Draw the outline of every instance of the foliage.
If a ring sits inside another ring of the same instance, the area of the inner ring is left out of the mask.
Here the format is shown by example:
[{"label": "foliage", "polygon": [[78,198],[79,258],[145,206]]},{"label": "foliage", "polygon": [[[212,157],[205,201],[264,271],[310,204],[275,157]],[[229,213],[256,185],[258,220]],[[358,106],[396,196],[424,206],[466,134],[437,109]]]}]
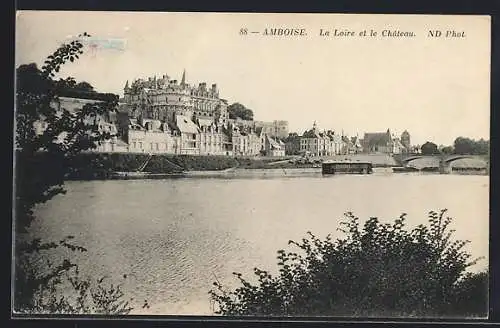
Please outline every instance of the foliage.
[{"label": "foliage", "polygon": [[441,153],[445,154],[446,155],[453,154],[454,152],[454,148],[450,146],[446,146],[442,148],[441,149]]},{"label": "foliage", "polygon": [[230,168],[238,166],[238,161],[234,158],[226,156],[219,156],[209,155],[205,156],[189,155],[179,155],[167,157],[170,161],[181,167],[185,170],[221,170]]},{"label": "foliage", "polygon": [[440,153],[436,144],[431,142],[425,142],[421,147],[421,153],[424,155],[433,155],[438,154]]},{"label": "foliage", "polygon": [[[124,295],[121,284],[115,285],[106,281],[106,277],[95,279],[81,276],[77,265],[66,259],[57,265],[48,260],[47,251],[63,248],[73,252],[87,252],[86,248],[70,243],[74,236],[69,236],[58,242],[41,243],[39,238],[23,244],[16,259],[16,273],[15,277],[17,286],[23,286],[15,289],[14,306],[17,313],[58,314],[128,314],[132,309],[129,305],[129,301],[124,300]],[[69,292],[65,291],[69,287]]]},{"label": "foliage", "polygon": [[210,291],[211,298],[218,307],[216,312],[223,315],[336,316],[382,316],[389,317],[412,316],[455,316],[466,315],[485,316],[487,312],[487,274],[474,275],[465,273],[466,268],[474,264],[479,259],[471,260],[469,254],[462,249],[468,241],[452,240],[453,230],[447,229],[453,219],[445,216],[446,209],[439,213],[429,212],[429,225],[420,225],[411,230],[405,229],[406,215],[402,214],[393,224],[383,224],[376,218],[370,218],[361,228],[358,218],[348,212],[339,230],[346,234],[345,238],[333,240],[330,235],[322,241],[311,233],[300,242],[290,241],[289,243],[299,248],[302,253],[278,251],[279,275],[273,276],[267,271],[255,268],[257,283],[253,284],[239,273],[233,273],[242,285],[231,291],[225,289],[220,282],[214,282],[214,289]]},{"label": "foliage", "polygon": [[93,87],[90,83],[83,81],[78,83],[77,83],[74,88],[74,89],[84,91],[91,92],[95,92],[94,88]]},{"label": "foliage", "polygon": [[289,155],[299,155],[300,153],[300,137],[297,133],[293,132],[292,133],[288,133],[290,134],[282,141],[287,145],[285,146],[286,150],[286,154]]},{"label": "foliage", "polygon": [[244,120],[253,120],[253,112],[252,110],[247,108],[243,105],[239,103],[234,103],[230,105],[229,105],[227,109],[228,110],[229,118],[232,119],[240,118]]},{"label": "foliage", "polygon": [[[111,97],[104,102],[84,105],[81,111],[71,112],[63,108],[57,108],[58,95],[66,89],[68,84],[73,84],[74,79],[70,78],[56,83],[52,78],[64,63],[68,60],[72,62],[81,54],[83,45],[78,41],[73,41],[69,44],[64,44],[47,58],[44,65],[40,71],[35,64],[21,65],[16,71],[17,75],[16,100],[16,195],[16,231],[25,231],[33,219],[33,208],[36,204],[45,202],[57,194],[64,193],[63,186],[65,176],[75,155],[83,151],[95,148],[97,144],[111,137],[110,133],[99,131],[96,124],[100,117],[116,109],[118,96]],[[45,152],[43,167],[45,170],[40,170],[40,163],[36,157],[39,152]],[[37,131],[36,125],[42,122],[48,126],[41,132]]]},{"label": "foliage", "polygon": [[454,146],[455,154],[468,155],[485,155],[489,154],[489,141],[482,139],[477,141],[473,139],[462,137],[457,137],[454,142]]},{"label": "foliage", "polygon": [[[83,92],[93,93],[93,89],[87,82],[77,84],[73,78],[52,80],[63,64],[75,61],[83,51],[83,44],[76,40],[60,46],[52,55],[48,56],[41,70],[34,64],[22,65],[16,69],[15,172],[16,176],[14,221],[15,233],[15,251],[14,312],[80,313],[93,310],[99,313],[118,314],[130,311],[127,303],[120,301],[123,295],[119,286],[104,286],[103,279],[91,284],[89,279],[83,279],[78,276],[77,266],[66,258],[58,265],[48,262],[44,253],[51,249],[64,249],[85,252],[86,248],[69,243],[71,235],[59,242],[41,243],[39,239],[30,240],[29,227],[35,218],[33,210],[35,205],[46,202],[58,194],[64,194],[64,180],[71,170],[72,163],[81,152],[95,148],[98,143],[111,137],[109,133],[99,131],[97,123],[104,116],[116,109],[118,96],[106,94],[100,102],[84,105],[80,111],[71,112],[59,106],[59,97],[69,90],[85,89]],[[73,302],[62,296],[58,296],[56,288],[64,285],[62,280],[64,275],[79,295]],[[90,37],[86,32],[79,37]],[[36,129],[41,124],[45,124],[44,128]]]}]

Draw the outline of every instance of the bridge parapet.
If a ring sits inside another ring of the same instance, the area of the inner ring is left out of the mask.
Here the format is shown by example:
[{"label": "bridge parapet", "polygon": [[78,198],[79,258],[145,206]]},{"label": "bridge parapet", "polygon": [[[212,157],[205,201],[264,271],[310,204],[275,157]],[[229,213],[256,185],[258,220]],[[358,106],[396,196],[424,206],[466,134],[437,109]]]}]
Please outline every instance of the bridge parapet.
[{"label": "bridge parapet", "polygon": [[457,160],[467,158],[476,159],[480,159],[484,160],[481,156],[469,155],[413,155],[415,156],[410,156],[405,158],[401,158],[403,163],[407,163],[413,160],[425,158],[430,158],[434,159],[435,158],[439,158],[440,160],[448,163]]}]

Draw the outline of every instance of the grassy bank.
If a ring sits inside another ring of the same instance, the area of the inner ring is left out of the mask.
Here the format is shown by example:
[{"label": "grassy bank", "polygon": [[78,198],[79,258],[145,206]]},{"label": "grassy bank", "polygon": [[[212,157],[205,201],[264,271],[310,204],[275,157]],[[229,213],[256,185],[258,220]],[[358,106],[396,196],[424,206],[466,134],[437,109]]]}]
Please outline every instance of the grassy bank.
[{"label": "grassy bank", "polygon": [[[80,155],[70,164],[71,172],[67,178],[70,179],[81,179],[85,180],[92,179],[106,179],[114,172],[137,172],[148,159],[150,155],[144,154],[120,153],[86,153]],[[142,171],[152,173],[176,173],[184,171],[189,171],[198,170],[202,171],[207,170],[223,170],[240,165],[237,160],[231,157],[223,156],[205,156],[183,155],[170,155],[158,154],[151,157]]]}]

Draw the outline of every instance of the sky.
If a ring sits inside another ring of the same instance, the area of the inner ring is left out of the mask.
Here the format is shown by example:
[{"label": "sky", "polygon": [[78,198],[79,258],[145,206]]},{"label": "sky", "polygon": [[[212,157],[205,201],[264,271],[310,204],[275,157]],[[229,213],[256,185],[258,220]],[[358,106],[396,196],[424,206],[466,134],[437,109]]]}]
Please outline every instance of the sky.
[{"label": "sky", "polygon": [[[167,74],[172,78],[180,80],[184,68],[188,84],[217,83],[221,97],[231,102],[239,102],[253,110],[255,119],[264,121],[287,120],[291,131],[302,133],[316,121],[318,127],[361,137],[366,132],[382,132],[388,129],[399,135],[405,130],[410,132],[413,145],[429,141],[449,146],[457,136],[490,139],[490,16],[452,16],[317,14],[180,13],[19,11],[16,20],[16,66],[34,62],[41,67],[46,57],[80,33],[87,32],[100,41],[100,46],[95,49],[88,47],[78,61],[66,64],[60,72],[59,77],[73,76],[77,81],[88,81],[97,91],[117,93],[122,97],[125,81]],[[304,29],[305,36],[285,36],[263,35],[272,28]],[[382,37],[383,30],[415,33],[413,37]],[[333,36],[335,30],[354,32],[354,36]],[[442,37],[429,37],[429,31],[442,30]],[[446,31],[454,31],[462,37],[445,37]],[[329,36],[320,36],[320,29],[331,32]],[[358,36],[363,30],[367,30],[367,36]],[[246,35],[239,33],[244,29],[248,30]],[[369,36],[372,29],[377,36]]]}]

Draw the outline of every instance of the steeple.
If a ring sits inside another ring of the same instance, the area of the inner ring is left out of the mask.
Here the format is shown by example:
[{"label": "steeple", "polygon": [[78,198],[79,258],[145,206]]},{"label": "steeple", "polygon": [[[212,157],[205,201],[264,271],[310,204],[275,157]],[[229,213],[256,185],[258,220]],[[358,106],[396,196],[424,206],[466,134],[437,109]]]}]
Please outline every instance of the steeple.
[{"label": "steeple", "polygon": [[129,87],[129,83],[127,79],[124,89],[128,89]]},{"label": "steeple", "polygon": [[181,86],[184,86],[185,84],[185,75],[186,73],[184,68],[181,81]]},{"label": "steeple", "polygon": [[316,131],[317,127],[316,121],[314,121],[313,124],[313,130]]}]

